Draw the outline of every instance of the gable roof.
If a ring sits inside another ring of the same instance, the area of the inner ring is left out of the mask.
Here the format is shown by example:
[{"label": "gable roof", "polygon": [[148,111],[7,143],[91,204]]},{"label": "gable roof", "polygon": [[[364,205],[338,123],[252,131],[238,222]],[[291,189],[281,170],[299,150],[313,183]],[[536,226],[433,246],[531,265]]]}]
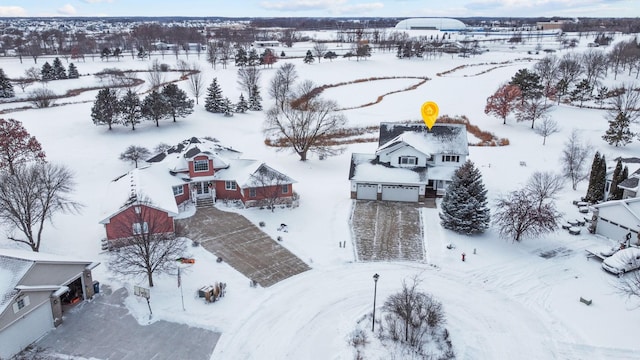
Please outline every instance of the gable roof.
[{"label": "gable roof", "polygon": [[237,159],[242,153],[229,147],[224,146],[214,139],[192,137],[183,141],[176,145],[162,152],[155,155],[146,161],[149,163],[164,163],[170,171],[177,172],[181,172],[188,171],[188,161],[199,155],[204,155],[213,160],[214,169],[224,168],[229,166],[229,160]]},{"label": "gable roof", "polygon": [[362,182],[383,183],[421,184],[427,182],[427,168],[423,167],[409,168],[399,168],[391,167],[386,164],[379,163],[375,155],[369,154],[353,153],[351,159],[350,171],[349,176],[349,180]]},{"label": "gable roof", "polygon": [[216,172],[214,176],[214,180],[227,181],[234,181],[242,188],[259,187],[267,185],[264,181],[258,181],[259,177],[258,172],[265,171],[273,176],[273,184],[283,185],[296,183],[293,179],[257,160],[243,159],[238,159],[236,160],[231,160],[228,168],[222,169]]},{"label": "gable roof", "polygon": [[619,219],[623,218],[623,214],[627,214],[636,219],[638,224],[640,225],[640,198],[628,198],[630,199],[614,200],[596,204],[591,206],[596,209],[601,209],[605,208],[610,211],[612,211],[612,215],[611,218]]},{"label": "gable roof", "polygon": [[[92,268],[99,264],[91,261],[77,259],[65,256],[30,251],[11,249],[0,249],[0,315],[12,301],[12,300],[19,292],[20,285],[22,280],[36,263],[50,263],[83,264]],[[52,289],[63,285],[61,284],[40,284]]]},{"label": "gable roof", "polygon": [[423,124],[405,124],[384,122],[380,124],[378,152],[395,146],[401,144],[405,144],[427,155],[434,154],[452,154],[469,155],[466,126],[462,124],[435,124],[430,130]]},{"label": "gable roof", "polygon": [[179,176],[175,176],[168,170],[164,167],[151,164],[145,167],[134,169],[123,175],[113,180],[108,186],[102,206],[101,216],[103,219],[100,223],[108,223],[112,217],[134,204],[143,203],[148,206],[167,212],[171,216],[176,216],[179,212],[171,187],[183,185],[188,182],[188,178],[184,178]]}]

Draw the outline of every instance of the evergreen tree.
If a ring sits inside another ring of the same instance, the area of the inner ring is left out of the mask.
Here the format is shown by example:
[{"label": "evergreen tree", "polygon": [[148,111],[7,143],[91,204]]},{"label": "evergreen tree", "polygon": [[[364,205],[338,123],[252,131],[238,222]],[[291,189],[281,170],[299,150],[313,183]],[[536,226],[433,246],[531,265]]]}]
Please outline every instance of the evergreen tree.
[{"label": "evergreen tree", "polygon": [[527,69],[520,69],[512,78],[509,84],[519,86],[521,93],[521,101],[523,104],[525,100],[532,99],[536,99],[541,97],[543,93],[544,88],[540,81],[540,77],[534,72]]},{"label": "evergreen tree", "polygon": [[312,64],[315,60],[313,55],[311,51],[312,50],[308,50],[303,60],[305,64]]},{"label": "evergreen tree", "polygon": [[135,130],[135,125],[139,123],[143,117],[141,110],[141,102],[139,97],[137,93],[130,89],[128,89],[127,92],[122,99],[119,100],[121,115],[122,123],[126,125],[131,125],[133,130]]},{"label": "evergreen tree", "polygon": [[236,51],[235,58],[235,65],[238,66],[242,66],[240,67],[247,65],[248,60],[247,53],[242,47],[238,47]]},{"label": "evergreen tree", "polygon": [[176,117],[185,117],[193,112],[194,105],[194,101],[188,98],[186,92],[182,90],[175,84],[171,83],[163,87],[162,91],[162,95],[164,95],[168,102],[170,113],[172,117],[174,122],[176,122]]},{"label": "evergreen tree", "polygon": [[233,116],[233,105],[229,98],[225,97],[222,101],[221,106],[222,114],[223,112],[224,116]]},{"label": "evergreen tree", "polygon": [[1,67],[0,69],[0,98],[10,98],[15,96],[15,94],[14,89],[8,78],[5,74],[3,69]]},{"label": "evergreen tree", "polygon": [[253,85],[251,93],[249,99],[249,110],[256,111],[260,111],[263,109],[262,104],[261,105],[262,100],[258,86],[257,87],[257,84]]},{"label": "evergreen tree", "polygon": [[159,120],[163,119],[170,116],[171,112],[170,107],[166,98],[160,93],[156,89],[153,92],[146,96],[142,103],[141,111],[143,118],[149,120],[154,121],[157,127],[159,127]]},{"label": "evergreen tree", "polygon": [[118,123],[119,119],[120,109],[116,91],[115,89],[104,88],[99,91],[91,111],[91,116],[95,125],[108,125],[108,129],[112,131],[112,125]]},{"label": "evergreen tree", "polygon": [[207,95],[205,99],[205,110],[215,113],[222,113],[222,104],[223,98],[222,91],[219,85],[218,86],[217,78],[214,78],[211,84],[207,90]]},{"label": "evergreen tree", "polygon": [[42,81],[47,81],[54,80],[55,76],[53,68],[49,62],[45,62],[42,67],[41,70],[41,77]]},{"label": "evergreen tree", "polygon": [[58,57],[56,57],[53,62],[53,75],[55,80],[66,79],[67,77],[66,69],[65,68],[61,61]]},{"label": "evergreen tree", "polygon": [[75,79],[79,78],[80,75],[76,67],[73,63],[71,63],[69,64],[68,73],[68,78],[71,79]]},{"label": "evergreen tree", "polygon": [[239,113],[245,113],[249,108],[249,106],[242,93],[239,98],[239,100],[237,104],[236,103],[235,111]]},{"label": "evergreen tree", "polygon": [[593,88],[589,82],[585,78],[577,84],[575,89],[570,93],[570,97],[572,101],[579,101],[579,107],[582,107],[584,102],[590,99],[592,94]]},{"label": "evergreen tree", "polygon": [[260,64],[261,59],[259,55],[256,50],[257,49],[252,48],[248,53],[247,64],[249,66],[256,66]]},{"label": "evergreen tree", "polygon": [[623,170],[622,163],[621,159],[619,158],[617,162],[616,166],[612,175],[612,181],[609,189],[609,193],[607,199],[608,200],[620,200],[617,198],[618,188],[618,184],[624,179],[621,179],[622,174]]},{"label": "evergreen tree", "polygon": [[605,133],[602,137],[609,145],[619,146],[620,145],[624,146],[630,143],[635,135],[630,129],[630,121],[624,112],[619,112],[615,119],[609,120],[609,127]]},{"label": "evergreen tree", "polygon": [[455,172],[444,196],[441,205],[442,211],[439,215],[443,227],[459,233],[470,235],[484,232],[488,228],[490,221],[490,213],[487,203],[487,191],[484,186],[481,174],[471,161],[467,161],[459,168]]},{"label": "evergreen tree", "polygon": [[606,161],[604,155],[601,156],[599,152],[596,152],[592,164],[587,191],[587,193],[584,198],[585,201],[593,202],[594,203],[602,201],[604,198],[604,194],[606,182]]}]

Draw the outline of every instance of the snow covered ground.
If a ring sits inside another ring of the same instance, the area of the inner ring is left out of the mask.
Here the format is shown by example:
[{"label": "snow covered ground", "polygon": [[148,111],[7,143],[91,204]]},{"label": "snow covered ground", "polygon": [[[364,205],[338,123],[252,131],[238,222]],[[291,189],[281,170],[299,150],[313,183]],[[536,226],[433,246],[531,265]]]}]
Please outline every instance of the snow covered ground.
[{"label": "snow covered ground", "polygon": [[[223,332],[211,359],[349,359],[354,355],[345,338],[357,325],[367,330],[370,324],[357,322],[373,310],[373,273],[379,273],[377,304],[381,306],[387,296],[400,289],[402,280],[418,274],[423,280],[421,287],[443,303],[456,354],[462,359],[579,359],[632,359],[638,357],[637,326],[640,321],[638,303],[616,292],[614,285],[619,279],[602,271],[598,262],[586,259],[584,249],[611,246],[611,242],[588,234],[585,227],[578,237],[561,230],[543,238],[514,243],[499,238],[494,228],[476,237],[461,236],[441,228],[435,209],[422,209],[427,262],[357,263],[352,245],[349,224],[352,202],[349,198],[349,161],[351,152],[372,153],[376,143],[351,144],[344,154],[321,161],[314,156],[302,163],[297,156],[265,147],[262,133],[263,111],[229,117],[204,112],[202,97],[193,114],[175,123],[163,121],[158,129],[149,121],[133,131],[120,125],[111,130],[93,125],[89,112],[97,90],[80,94],[80,103],[51,108],[19,111],[1,115],[22,121],[29,132],[40,140],[50,162],[65,164],[75,171],[77,183],[76,199],[85,205],[81,215],[58,215],[46,230],[41,251],[99,260],[103,265],[94,270],[94,278],[115,287],[145,285],[144,279],[120,279],[108,271],[106,255],[99,248],[105,231],[99,224],[101,198],[109,181],[131,169],[117,157],[130,144],[152,148],[159,143],[175,144],[191,136],[211,136],[244,153],[243,157],[263,160],[297,180],[294,188],[301,196],[299,208],[268,210],[227,208],[239,212],[255,223],[266,221],[265,231],[276,238],[278,224],[287,223],[289,230],[281,243],[310,265],[313,269],[268,288],[250,288],[249,280],[199,247],[187,249],[197,262],[183,269],[184,310],[175,275],[159,276],[151,293],[152,318],[184,323]],[[417,89],[389,95],[376,105],[344,111],[350,126],[376,125],[384,121],[420,120],[420,105],[427,100],[438,102],[441,115],[466,115],[474,125],[511,141],[507,147],[470,147],[470,157],[482,173],[491,203],[499,195],[519,188],[534,171],[558,171],[561,148],[574,128],[609,160],[640,154],[640,142],[616,149],[600,139],[607,127],[603,111],[560,106],[551,113],[562,129],[548,138],[545,147],[527,123],[517,123],[511,117],[504,126],[502,120],[484,115],[485,99],[520,68],[532,66],[541,55],[526,54],[535,44],[517,50],[493,51],[469,59],[448,55],[432,60],[398,60],[393,53],[375,53],[365,61],[339,59],[306,65],[299,59],[282,59],[277,65],[289,61],[295,64],[300,80],[313,80],[318,86],[374,77],[425,76],[432,79]],[[379,95],[410,86],[418,80],[398,79],[328,89],[323,95],[348,108],[375,100]],[[235,67],[213,70],[208,63],[192,54],[187,62],[199,61],[208,85],[216,76],[225,96],[236,102],[239,96]],[[105,62],[75,62],[81,74],[95,73],[106,67],[146,70],[150,62],[127,59]],[[583,181],[575,192],[567,184],[557,203],[568,219],[583,217],[570,202],[584,195],[587,186]],[[195,297],[197,288],[220,280],[228,284],[226,297],[211,305]],[[21,77],[26,68],[44,64],[1,58],[0,66],[10,78]],[[149,321],[146,301],[132,296],[125,303],[142,325]],[[272,104],[266,89],[276,69],[262,70],[262,90],[265,110]],[[372,342],[366,352],[367,359],[388,358],[386,351]],[[58,94],[72,88],[71,81],[52,81],[46,85]],[[99,84],[88,76],[78,80],[78,85]],[[440,76],[436,75],[466,64],[478,64]],[[175,56],[167,56],[159,61],[175,67]],[[594,300],[589,307],[579,301],[580,296]],[[18,246],[3,239],[0,246],[13,248]],[[565,51],[583,51],[590,40],[582,38],[585,46]],[[635,80],[618,75],[617,83]],[[549,258],[540,257],[542,252],[558,254]],[[460,261],[461,252],[467,253],[467,262]],[[347,248],[339,248],[339,242],[347,240]],[[456,248],[446,249],[451,242]]]}]

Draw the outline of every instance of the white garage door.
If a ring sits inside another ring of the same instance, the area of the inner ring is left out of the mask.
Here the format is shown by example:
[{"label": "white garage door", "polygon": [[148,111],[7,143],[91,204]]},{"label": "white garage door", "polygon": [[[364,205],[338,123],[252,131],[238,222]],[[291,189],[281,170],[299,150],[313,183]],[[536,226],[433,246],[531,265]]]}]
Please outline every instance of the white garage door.
[{"label": "white garage door", "polygon": [[375,184],[358,184],[357,187],[357,199],[368,200],[377,200],[377,185]]},{"label": "white garage door", "polygon": [[[48,301],[29,313],[23,318],[17,321],[0,333],[0,358],[9,358],[20,351],[28,345],[35,341],[45,334],[53,328],[53,321],[50,303]],[[13,311],[10,307],[7,311]]]},{"label": "white garage door", "polygon": [[419,187],[415,186],[405,186],[387,185],[383,185],[382,194],[382,200],[391,201],[417,202],[419,198]]}]

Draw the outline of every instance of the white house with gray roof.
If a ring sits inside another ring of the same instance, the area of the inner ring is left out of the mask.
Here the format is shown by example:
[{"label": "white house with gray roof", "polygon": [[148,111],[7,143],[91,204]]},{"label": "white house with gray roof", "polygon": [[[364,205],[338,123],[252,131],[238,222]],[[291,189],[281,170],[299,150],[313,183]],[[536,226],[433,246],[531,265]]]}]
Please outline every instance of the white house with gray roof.
[{"label": "white house with gray roof", "polygon": [[466,126],[461,124],[436,124],[430,130],[423,124],[381,123],[378,147],[374,154],[352,154],[349,178],[351,185],[351,199],[416,202],[424,201],[425,197],[434,197],[443,195],[455,171],[467,160],[469,153]]},{"label": "white house with gray roof", "polygon": [[0,358],[5,359],[10,358],[60,324],[63,318],[63,310],[93,296],[95,291],[91,270],[100,264],[96,262],[80,260],[68,257],[20,250],[0,249]]}]

